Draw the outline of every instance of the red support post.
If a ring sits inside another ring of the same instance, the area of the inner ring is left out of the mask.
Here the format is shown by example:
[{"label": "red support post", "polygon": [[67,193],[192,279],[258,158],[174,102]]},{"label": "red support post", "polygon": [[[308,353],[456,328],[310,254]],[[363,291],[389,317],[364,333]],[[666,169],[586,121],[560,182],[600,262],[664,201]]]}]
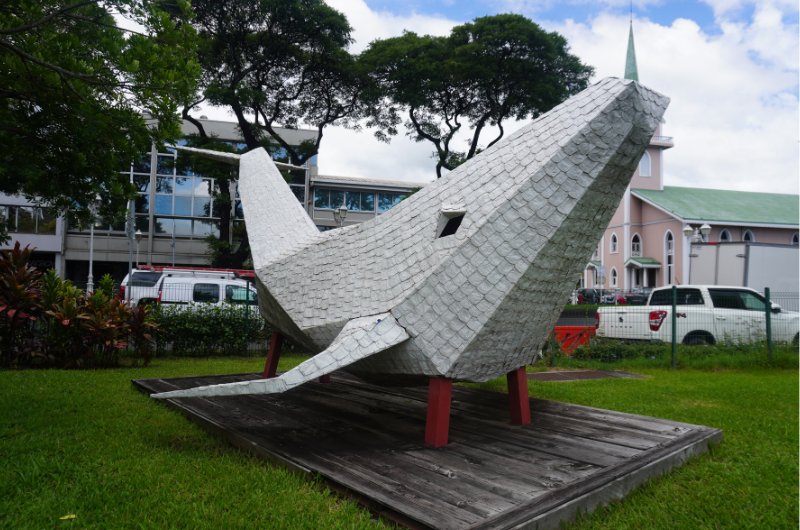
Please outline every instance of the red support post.
[{"label": "red support post", "polygon": [[435,447],[442,447],[448,443],[449,424],[452,388],[452,380],[444,378],[438,377],[430,379],[429,387],[425,442],[428,445]]},{"label": "red support post", "polygon": [[530,415],[530,408],[528,390],[528,381],[525,366],[522,367],[507,374],[508,391],[511,416],[512,423],[518,425],[524,425],[531,422]]},{"label": "red support post", "polygon": [[284,337],[279,332],[275,331],[272,336],[269,349],[264,371],[262,378],[267,379],[275,377],[283,343]]},{"label": "red support post", "polygon": [[328,374],[324,375],[319,377],[319,383],[330,383],[331,381],[330,375]]}]

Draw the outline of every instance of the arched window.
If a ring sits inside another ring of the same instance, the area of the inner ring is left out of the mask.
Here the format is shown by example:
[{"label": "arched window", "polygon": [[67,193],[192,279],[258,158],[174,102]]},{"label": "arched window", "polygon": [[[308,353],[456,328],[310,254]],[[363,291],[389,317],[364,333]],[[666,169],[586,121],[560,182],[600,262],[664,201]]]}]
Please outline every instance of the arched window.
[{"label": "arched window", "polygon": [[610,253],[615,254],[613,253],[618,253],[618,239],[616,234],[612,234],[610,241]]},{"label": "arched window", "polygon": [[651,158],[649,153],[645,152],[642,157],[639,164],[639,175],[645,177],[651,176]]},{"label": "arched window", "polygon": [[730,233],[727,229],[722,229],[719,236],[719,242],[730,242],[732,239]]},{"label": "arched window", "polygon": [[611,287],[617,287],[618,285],[618,276],[616,268],[612,267],[610,275]]},{"label": "arched window", "polygon": [[755,239],[753,234],[750,230],[746,230],[742,236],[742,240],[745,242],[755,242]]},{"label": "arched window", "polygon": [[666,260],[665,281],[665,285],[670,285],[674,284],[674,240],[672,232],[668,231],[665,237],[665,254]]},{"label": "arched window", "polygon": [[800,244],[800,237],[798,233],[799,232],[795,232],[792,237],[791,242],[792,245],[796,245]]},{"label": "arched window", "polygon": [[631,241],[631,257],[642,257],[641,240],[639,234],[634,234]]}]

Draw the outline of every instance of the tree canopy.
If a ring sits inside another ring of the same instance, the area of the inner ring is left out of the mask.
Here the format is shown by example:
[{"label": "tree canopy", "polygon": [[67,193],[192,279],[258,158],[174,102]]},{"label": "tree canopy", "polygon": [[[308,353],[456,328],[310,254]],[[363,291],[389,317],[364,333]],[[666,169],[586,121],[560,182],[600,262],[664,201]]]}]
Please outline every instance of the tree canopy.
[{"label": "tree canopy", "polygon": [[[547,32],[522,15],[503,14],[478,18],[471,22],[453,28],[448,37],[420,36],[412,32],[405,32],[403,36],[375,41],[361,54],[360,61],[368,69],[397,115],[404,115],[407,134],[415,140],[433,143],[437,177],[442,177],[442,168],[451,170],[478,153],[481,147],[481,135],[488,126],[498,127],[499,132],[486,146],[491,146],[504,136],[503,123],[510,119],[536,118],[587,86],[594,70],[569,53],[567,39],[555,32]],[[454,148],[453,141],[466,124],[472,132],[467,149],[463,151]]]},{"label": "tree canopy", "polygon": [[[152,142],[170,141],[180,135],[180,120],[176,106],[193,94],[199,69],[194,57],[195,31],[187,22],[193,14],[186,0],[37,0],[10,0],[0,3],[0,193],[20,194],[63,213],[66,209],[85,226],[91,219],[89,206],[99,194],[105,198],[99,210],[104,218],[120,218],[126,208],[126,201],[136,195],[134,186],[119,171],[149,149]],[[123,19],[136,30],[124,29],[116,22]]]},{"label": "tree canopy", "polygon": [[[236,118],[248,148],[253,149],[271,142],[285,149],[292,164],[301,165],[317,153],[326,126],[335,125],[359,129],[361,119],[378,113],[366,111],[365,99],[377,95],[374,84],[366,72],[346,49],[351,42],[351,28],[345,16],[320,0],[196,0],[192,3],[197,16],[193,22],[200,38],[199,60],[203,68],[201,97],[187,105],[188,110],[204,102],[229,108]],[[291,145],[277,134],[276,127],[296,128],[301,125],[317,129],[317,140],[299,146]]]},{"label": "tree canopy", "polygon": [[[186,101],[182,115],[199,129],[197,141],[211,147],[215,141],[206,134],[200,121],[189,114],[205,102],[229,109],[235,117],[248,150],[264,146],[270,152],[279,150],[286,155],[285,161],[295,165],[303,165],[318,153],[325,127],[335,125],[355,129],[374,124],[384,116],[376,108],[380,100],[376,85],[364,67],[346,50],[351,42],[351,28],[345,16],[320,0],[194,0],[192,4],[196,17],[192,22],[199,36],[198,58],[203,70],[196,99]],[[240,268],[246,260],[249,240],[245,228],[239,245],[230,246],[227,242],[230,226],[229,218],[222,218],[219,241],[207,240],[212,248],[212,265]],[[316,128],[316,139],[297,145],[291,144],[277,133],[279,128]],[[223,199],[230,196],[229,184],[221,180],[219,193]],[[377,134],[380,139],[385,136],[381,128]]]}]

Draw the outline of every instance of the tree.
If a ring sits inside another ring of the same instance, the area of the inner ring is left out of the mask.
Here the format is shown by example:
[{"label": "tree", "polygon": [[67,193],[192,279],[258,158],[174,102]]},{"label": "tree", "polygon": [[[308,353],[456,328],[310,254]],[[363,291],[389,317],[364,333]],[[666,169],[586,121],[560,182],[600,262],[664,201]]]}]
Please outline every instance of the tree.
[{"label": "tree", "polygon": [[[119,170],[150,149],[151,142],[170,141],[180,134],[177,102],[184,101],[193,93],[199,68],[194,59],[195,31],[187,22],[192,16],[188,1],[176,0],[170,7],[172,16],[165,11],[161,2],[146,0],[8,0],[0,4],[0,193],[23,195],[38,203],[46,203],[60,214],[69,209],[73,218],[85,227],[91,220],[90,206],[100,194],[106,199],[100,206],[100,215],[108,219],[120,219],[136,189]],[[116,24],[115,15],[139,26],[140,30],[123,29]]]},{"label": "tree", "polygon": [[[192,22],[197,30],[200,42],[198,57],[203,69],[200,95],[185,105],[182,116],[197,126],[201,137],[205,134],[199,121],[192,119],[188,112],[205,102],[229,108],[235,117],[247,148],[282,148],[291,164],[302,165],[318,153],[325,127],[336,125],[358,130],[362,127],[361,119],[368,118],[367,126],[387,117],[380,112],[377,87],[366,70],[346,49],[351,42],[351,28],[345,16],[319,0],[193,0],[196,17]],[[277,134],[276,128],[296,128],[302,125],[317,129],[316,140],[295,145]],[[245,232],[235,259],[228,266],[239,267],[234,262],[245,259],[249,239]],[[376,135],[385,138],[382,128]]]},{"label": "tree", "polygon": [[[442,168],[450,170],[479,153],[481,133],[489,126],[497,127],[500,133],[488,143],[488,148],[504,136],[503,122],[511,118],[518,120],[537,117],[586,87],[594,70],[569,53],[567,40],[557,33],[545,31],[522,15],[503,14],[478,18],[470,23],[455,27],[447,37],[419,36],[412,32],[405,32],[403,36],[374,42],[361,54],[360,61],[366,65],[397,113],[406,114],[406,133],[416,141],[430,141],[435,148],[437,178],[442,176]],[[452,141],[466,122],[472,132],[467,151],[454,151]]]}]

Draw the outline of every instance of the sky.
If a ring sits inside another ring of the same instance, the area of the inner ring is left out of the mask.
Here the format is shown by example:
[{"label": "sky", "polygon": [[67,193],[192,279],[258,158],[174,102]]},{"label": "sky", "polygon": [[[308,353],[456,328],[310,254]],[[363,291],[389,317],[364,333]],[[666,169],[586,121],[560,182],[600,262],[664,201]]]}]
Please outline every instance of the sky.
[{"label": "sky", "polygon": [[[521,13],[549,31],[557,31],[567,38],[573,53],[596,70],[592,83],[606,77],[623,77],[629,25],[632,19],[640,83],[671,97],[663,134],[674,137],[674,147],[665,152],[665,185],[798,194],[800,190],[800,116],[798,112],[799,69],[798,4],[795,0],[742,1],[738,0],[638,0],[631,2],[614,0],[327,0],[328,4],[345,14],[354,30],[353,54],[362,51],[372,40],[400,35],[406,29],[420,34],[447,35],[452,27],[478,17],[502,13]],[[318,157],[320,174],[430,183],[436,176],[431,144],[413,142],[401,133],[388,144],[377,141],[368,129],[359,133],[335,127],[326,129]],[[202,113],[213,119],[233,119],[222,109],[204,108]],[[528,123],[506,122],[506,135]],[[481,138],[493,138],[488,130]]]}]

